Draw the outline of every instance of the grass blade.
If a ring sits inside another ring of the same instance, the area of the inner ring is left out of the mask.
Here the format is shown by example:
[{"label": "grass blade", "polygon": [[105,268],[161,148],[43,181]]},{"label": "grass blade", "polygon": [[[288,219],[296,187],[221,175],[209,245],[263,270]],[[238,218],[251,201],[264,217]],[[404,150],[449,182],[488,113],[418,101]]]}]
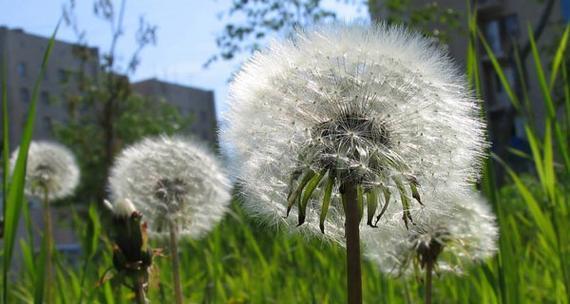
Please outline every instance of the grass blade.
[{"label": "grass blade", "polygon": [[529,42],[531,46],[532,53],[534,60],[535,64],[535,68],[539,82],[540,88],[544,99],[545,105],[548,111],[549,118],[555,118],[556,112],[555,114],[555,109],[554,105],[546,79],[539,54],[531,27],[529,25],[528,29],[529,35]]},{"label": "grass blade", "polygon": [[486,41],[483,34],[478,29],[477,31],[478,35],[483,46],[491,62],[494,69],[511,102],[516,110],[521,110],[520,102],[517,96],[512,89],[510,84],[506,77],[498,60],[495,55]]},{"label": "grass blade", "polygon": [[558,72],[560,66],[563,61],[563,56],[565,52],[567,46],[568,38],[570,31],[570,25],[567,25],[559,44],[553,60],[549,87],[551,90],[554,86]]},{"label": "grass blade", "polygon": [[4,220],[5,216],[7,197],[8,186],[9,176],[9,164],[10,152],[9,143],[10,145],[9,136],[9,118],[8,114],[7,85],[7,68],[6,61],[7,60],[3,59],[1,70],[1,91],[3,124],[2,127],[3,142],[2,143],[3,147],[2,156],[3,161],[2,165],[3,171],[3,183],[2,187],[3,195],[3,200],[2,221]]},{"label": "grass blade", "polygon": [[51,37],[44,53],[40,71],[35,82],[34,86],[27,119],[25,123],[17,159],[12,174],[7,200],[5,206],[6,210],[4,234],[3,276],[3,297],[4,303],[8,303],[8,285],[7,287],[8,272],[10,267],[20,214],[22,208],[23,194],[25,179],[26,164],[29,146],[32,138],[36,113],[37,103],[41,82],[55,41],[55,37],[59,27],[59,21]]}]

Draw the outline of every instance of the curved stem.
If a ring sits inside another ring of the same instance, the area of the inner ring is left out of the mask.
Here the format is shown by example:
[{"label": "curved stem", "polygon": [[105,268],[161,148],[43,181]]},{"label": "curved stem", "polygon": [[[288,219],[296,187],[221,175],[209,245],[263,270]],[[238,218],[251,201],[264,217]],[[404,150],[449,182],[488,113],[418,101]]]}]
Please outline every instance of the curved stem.
[{"label": "curved stem", "polygon": [[426,265],[426,271],[425,269],[426,274],[425,281],[425,304],[431,304],[432,302],[432,281],[433,269],[434,263],[429,261]]},{"label": "curved stem", "polygon": [[341,191],[345,214],[345,229],[347,260],[347,282],[348,304],[362,304],[362,288],[360,246],[359,228],[360,218],[360,213],[357,201],[357,188],[355,184],[351,182],[346,182],[341,185],[340,193]]},{"label": "curved stem", "polygon": [[49,202],[49,193],[48,189],[44,186],[43,208],[44,224],[45,225],[44,236],[46,244],[45,267],[45,282],[44,286],[45,290],[45,299],[47,304],[53,303],[52,299],[52,284],[55,282],[52,279],[52,258],[53,244],[52,222],[50,209]]},{"label": "curved stem", "polygon": [[136,279],[135,286],[135,299],[137,304],[147,304],[148,302],[146,298],[145,289],[145,284],[146,280],[143,275],[138,275]]},{"label": "curved stem", "polygon": [[170,249],[171,261],[173,280],[174,290],[175,294],[176,304],[183,304],[182,298],[183,299],[181,287],[179,267],[178,248],[178,237],[177,228],[173,221],[169,221],[170,243]]}]

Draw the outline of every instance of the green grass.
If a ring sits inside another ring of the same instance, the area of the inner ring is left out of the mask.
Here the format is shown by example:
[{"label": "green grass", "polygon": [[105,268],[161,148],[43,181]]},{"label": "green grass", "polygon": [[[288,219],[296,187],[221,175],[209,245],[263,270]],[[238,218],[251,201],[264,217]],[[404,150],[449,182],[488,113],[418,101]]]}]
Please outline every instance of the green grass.
[{"label": "green grass", "polygon": [[[529,124],[526,130],[532,153],[525,156],[533,162],[535,174],[520,175],[497,158],[490,158],[486,164],[481,187],[496,211],[500,228],[499,253],[495,258],[467,270],[462,276],[442,275],[435,276],[434,298],[437,303],[569,303],[570,295],[570,174],[569,148],[570,112],[570,85],[564,60],[569,32],[567,27],[556,51],[552,65],[546,69],[532,38],[533,71],[539,76],[536,86],[540,89],[547,113],[542,134]],[[182,285],[188,303],[345,303],[345,251],[337,246],[270,229],[247,216],[235,201],[227,217],[203,240],[181,242]],[[107,236],[106,215],[99,204],[92,204],[86,212],[76,213],[72,207],[67,207],[75,218],[73,229],[80,235],[83,255],[75,265],[70,265],[62,255],[57,258],[55,283],[57,303],[127,303],[134,294],[117,285],[113,279],[98,284],[112,265],[112,246]],[[9,188],[6,209],[7,222],[3,247],[3,303],[20,303],[41,302],[41,260],[28,242],[15,239],[15,232],[24,201],[22,193],[24,161],[20,161]],[[418,303],[422,302],[423,288],[420,278],[386,278],[375,265],[365,261],[363,269],[364,298],[366,303]],[[149,296],[153,303],[173,303],[169,257],[155,257]],[[475,41],[479,38],[474,16],[469,19],[470,38],[467,60],[468,77],[477,95],[482,91]],[[21,271],[13,278],[8,276],[15,241],[20,243],[22,259]],[[495,188],[493,169],[496,162],[505,165],[509,184],[501,189]],[[37,94],[36,89],[22,145],[26,147],[31,137]],[[557,82],[561,82],[563,99],[557,108],[552,90]],[[488,47],[483,44],[495,69],[502,76],[501,66]],[[520,99],[509,86],[508,91],[514,106],[521,110]],[[23,207],[24,223],[31,225],[27,209]],[[499,78],[508,87],[505,76]],[[155,247],[165,247],[165,244],[155,243]],[[25,148],[19,155],[25,159]]]}]

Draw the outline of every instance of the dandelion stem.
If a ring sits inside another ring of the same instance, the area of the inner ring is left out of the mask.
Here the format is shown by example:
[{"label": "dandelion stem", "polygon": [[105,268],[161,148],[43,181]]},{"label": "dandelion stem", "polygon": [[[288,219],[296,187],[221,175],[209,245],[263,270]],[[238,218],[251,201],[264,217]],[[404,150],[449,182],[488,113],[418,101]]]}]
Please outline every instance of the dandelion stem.
[{"label": "dandelion stem", "polygon": [[178,233],[175,223],[171,220],[169,221],[170,239],[170,250],[172,271],[174,288],[176,304],[183,304],[183,299],[181,287],[179,266],[178,249]]},{"label": "dandelion stem", "polygon": [[139,274],[136,278],[135,287],[135,291],[134,289],[135,295],[135,299],[137,304],[147,304],[148,302],[146,297],[145,288],[146,279],[144,275]]},{"label": "dandelion stem", "polygon": [[428,261],[426,264],[426,268],[425,273],[426,271],[425,284],[425,304],[431,304],[432,302],[432,282],[433,268],[434,262]]},{"label": "dandelion stem", "polygon": [[342,185],[340,190],[345,208],[345,227],[347,259],[347,282],[348,304],[362,304],[362,285],[361,272],[360,249],[359,224],[360,220],[360,213],[358,204],[357,186],[351,182],[345,182]]},{"label": "dandelion stem", "polygon": [[49,202],[49,191],[47,187],[43,187],[44,193],[43,202],[44,230],[44,235],[46,247],[45,258],[45,284],[44,284],[46,300],[45,302],[48,304],[52,303],[52,285],[55,281],[52,281],[52,246],[53,248],[52,239],[53,234],[52,231],[52,222],[50,209]]}]

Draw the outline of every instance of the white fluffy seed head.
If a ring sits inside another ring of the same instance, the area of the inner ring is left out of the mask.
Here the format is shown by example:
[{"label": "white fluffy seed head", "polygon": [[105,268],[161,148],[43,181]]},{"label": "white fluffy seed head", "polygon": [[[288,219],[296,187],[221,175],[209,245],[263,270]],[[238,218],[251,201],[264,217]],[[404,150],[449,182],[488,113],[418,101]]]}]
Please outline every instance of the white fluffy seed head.
[{"label": "white fluffy seed head", "polygon": [[[398,181],[416,180],[419,186],[435,181],[461,193],[477,177],[485,145],[484,124],[479,118],[479,101],[474,99],[465,79],[445,52],[428,39],[399,27],[380,25],[374,27],[336,24],[296,34],[292,40],[271,43],[267,49],[257,53],[243,66],[230,87],[230,108],[225,117],[227,127],[223,130],[222,137],[236,159],[233,172],[242,183],[248,209],[276,223],[296,224],[296,209],[288,219],[284,219],[290,181],[297,171],[308,168],[316,172],[332,170],[343,178],[355,180],[365,188],[386,187],[393,193],[392,198],[398,204]],[[321,235],[317,227],[323,189],[319,185],[307,208],[307,231],[314,231]],[[331,205],[333,217],[325,223],[328,229],[343,230],[342,207]]]},{"label": "white fluffy seed head", "polygon": [[[32,141],[29,146],[26,171],[25,191],[26,195],[43,199],[45,189],[48,193],[48,200],[49,202],[67,197],[73,193],[79,183],[80,173],[77,163],[73,154],[69,149],[60,144],[46,141]],[[10,161],[11,172],[13,172],[19,152],[19,148],[12,153]]]},{"label": "white fluffy seed head", "polygon": [[[426,261],[433,257],[434,251],[438,251],[435,265],[437,270],[461,274],[464,268],[469,265],[481,261],[494,255],[497,249],[496,244],[498,236],[498,230],[495,217],[486,202],[479,194],[471,193],[472,194],[444,198],[445,209],[435,210],[421,216],[416,217],[415,224],[408,229],[394,219],[390,222],[381,224],[378,229],[367,229],[363,231],[362,237],[365,248],[365,256],[377,264],[383,272],[395,276],[412,274],[423,266]],[[441,199],[441,195],[433,198]]]},{"label": "white fluffy seed head", "polygon": [[230,191],[231,186],[228,178],[215,157],[205,148],[198,144],[179,137],[162,137],[148,138],[125,149],[116,159],[109,178],[109,184],[113,203],[120,202],[129,199],[143,216],[148,225],[149,235],[155,237],[163,237],[168,235],[170,222],[174,223],[182,237],[198,238],[213,228],[216,223],[220,221],[227,209],[231,198]]},{"label": "white fluffy seed head", "polygon": [[133,213],[137,212],[136,208],[130,199],[126,198],[125,198],[113,204],[108,201],[109,200],[104,200],[104,204],[115,216],[122,217],[130,217]]}]

